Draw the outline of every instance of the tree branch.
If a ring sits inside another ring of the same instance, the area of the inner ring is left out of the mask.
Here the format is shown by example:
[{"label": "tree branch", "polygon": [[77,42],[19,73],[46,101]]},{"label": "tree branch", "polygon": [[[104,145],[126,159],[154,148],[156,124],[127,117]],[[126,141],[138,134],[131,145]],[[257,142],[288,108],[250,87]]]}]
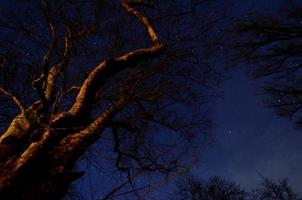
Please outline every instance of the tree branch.
[{"label": "tree branch", "polygon": [[53,155],[55,159],[61,161],[59,162],[65,161],[64,166],[67,167],[73,164],[82,153],[94,142],[99,139],[101,132],[106,128],[105,124],[115,116],[120,110],[124,108],[128,101],[128,98],[124,97],[120,97],[120,98],[110,106],[98,117],[90,124],[84,129],[77,133],[66,136],[57,146],[54,151]]},{"label": "tree branch", "polygon": [[145,27],[148,33],[153,45],[157,45],[160,44],[159,41],[157,34],[150,22],[145,16],[136,10],[132,7],[131,8],[128,2],[130,1],[125,0],[121,0],[121,5],[125,10],[127,12],[131,15],[132,15],[138,19]]},{"label": "tree branch", "polygon": [[21,114],[25,114],[26,110],[24,106],[20,100],[13,94],[4,89],[5,88],[0,87],[0,93],[2,93],[7,96],[11,98],[19,109],[21,113]]},{"label": "tree branch", "polygon": [[46,83],[45,94],[46,99],[49,101],[52,99],[55,91],[55,86],[57,77],[67,64],[71,53],[73,40],[72,39],[72,35],[71,31],[69,27],[67,27],[66,30],[66,35],[64,41],[64,51],[63,56],[60,62],[51,68],[51,69],[48,74]]}]

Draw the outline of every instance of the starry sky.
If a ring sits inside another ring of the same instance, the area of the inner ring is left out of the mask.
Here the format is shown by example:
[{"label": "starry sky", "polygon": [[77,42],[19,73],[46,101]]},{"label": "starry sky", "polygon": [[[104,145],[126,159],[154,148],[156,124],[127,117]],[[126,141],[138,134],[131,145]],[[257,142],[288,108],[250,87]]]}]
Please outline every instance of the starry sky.
[{"label": "starry sky", "polygon": [[302,137],[301,130],[296,130],[289,120],[275,116],[272,110],[263,105],[263,97],[259,91],[260,83],[247,77],[243,70],[237,69],[232,74],[232,78],[223,84],[224,98],[216,103],[214,107],[214,114],[216,121],[216,126],[213,132],[213,136],[214,142],[210,146],[202,159],[200,165],[195,167],[193,171],[201,177],[209,177],[215,175],[222,176],[229,180],[233,180],[250,189],[257,187],[261,176],[265,176],[277,180],[283,178],[288,178],[289,182],[297,192],[302,192],[302,174],[301,170],[302,164]]}]

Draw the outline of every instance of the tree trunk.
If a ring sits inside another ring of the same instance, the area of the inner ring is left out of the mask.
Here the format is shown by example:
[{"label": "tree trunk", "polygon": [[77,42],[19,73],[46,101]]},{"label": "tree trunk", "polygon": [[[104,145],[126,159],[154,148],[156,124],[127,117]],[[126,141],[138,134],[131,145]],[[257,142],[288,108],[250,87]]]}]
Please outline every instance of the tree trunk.
[{"label": "tree trunk", "polygon": [[52,199],[50,200],[61,199],[65,194],[70,184],[83,173],[72,172],[72,167],[76,159],[71,162],[66,162],[68,159],[68,154],[63,157],[67,150],[63,148],[57,148],[59,144],[57,134],[69,135],[73,132],[57,132],[45,129],[33,123],[29,127],[25,122],[23,118],[19,118],[13,121],[7,132],[15,133],[4,138],[5,134],[0,138],[3,138],[0,144],[1,155],[0,170],[0,199],[22,199],[26,200],[33,199],[37,200],[41,199]]}]

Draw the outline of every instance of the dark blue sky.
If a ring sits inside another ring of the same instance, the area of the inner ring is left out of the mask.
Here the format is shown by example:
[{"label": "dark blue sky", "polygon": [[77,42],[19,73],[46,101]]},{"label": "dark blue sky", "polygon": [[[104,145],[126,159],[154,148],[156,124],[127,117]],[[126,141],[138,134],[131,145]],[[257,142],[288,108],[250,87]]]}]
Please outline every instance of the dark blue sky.
[{"label": "dark blue sky", "polygon": [[260,81],[250,80],[241,69],[237,69],[232,74],[232,79],[225,82],[222,89],[224,94],[223,100],[218,100],[214,107],[214,117],[217,125],[213,132],[214,143],[208,149],[201,161],[201,165],[194,167],[194,172],[202,177],[207,177],[215,175],[222,176],[228,179],[236,181],[249,189],[256,187],[260,180],[260,174],[276,180],[283,178],[288,178],[290,183],[298,192],[302,193],[302,174],[301,170],[302,164],[302,135],[301,130],[295,130],[292,123],[288,120],[275,116],[272,110],[263,106],[263,96],[261,96],[259,91]]},{"label": "dark blue sky", "polygon": [[[201,155],[199,164],[192,168],[192,172],[194,176],[205,179],[215,176],[219,176],[229,180],[233,180],[248,190],[254,189],[258,187],[262,176],[275,180],[287,178],[290,184],[297,193],[302,194],[302,131],[295,129],[291,121],[276,116],[272,110],[264,106],[263,101],[264,98],[259,88],[261,87],[261,80],[253,80],[247,76],[244,70],[244,66],[241,66],[230,73],[232,77],[223,84],[221,88],[223,92],[223,99],[217,100],[213,107],[213,115],[216,125],[212,134],[213,138],[212,142]],[[167,192],[171,194],[173,190],[173,183],[167,187],[158,192],[158,196],[165,196]]]}]

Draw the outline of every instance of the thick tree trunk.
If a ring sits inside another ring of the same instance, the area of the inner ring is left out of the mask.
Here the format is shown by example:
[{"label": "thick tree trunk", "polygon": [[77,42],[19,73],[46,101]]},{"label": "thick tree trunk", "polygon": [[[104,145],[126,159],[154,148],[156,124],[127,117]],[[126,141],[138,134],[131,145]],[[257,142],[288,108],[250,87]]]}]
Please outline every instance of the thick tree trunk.
[{"label": "thick tree trunk", "polygon": [[0,193],[0,199],[7,200],[19,199],[22,200],[29,200],[33,199],[38,200],[43,199],[48,200],[52,200],[61,199],[65,195],[70,184],[73,181],[78,177],[79,173],[72,173],[65,170],[62,172],[53,169],[53,163],[48,159],[49,155],[45,154],[41,154],[38,159],[37,157],[33,162],[20,172],[16,173],[12,170],[6,169],[0,174],[1,178]]},{"label": "thick tree trunk", "polygon": [[[71,169],[74,163],[67,163],[65,159],[61,156],[65,153],[63,148],[56,148],[57,140],[54,136],[50,141],[51,135],[55,135],[53,131],[45,130],[38,126],[34,128],[25,125],[23,120],[16,120],[12,123],[16,124],[8,129],[10,132],[19,133],[16,135],[11,135],[5,138],[0,145],[1,152],[0,173],[0,199],[6,200],[18,199],[22,199],[26,200],[33,199],[37,200],[41,199],[52,199],[50,200],[61,199],[66,193],[68,187],[81,173],[72,172]],[[22,134],[24,138],[17,138],[14,136],[20,136]],[[71,133],[63,133],[67,135]],[[56,134],[62,134],[62,132],[58,133]]]}]

